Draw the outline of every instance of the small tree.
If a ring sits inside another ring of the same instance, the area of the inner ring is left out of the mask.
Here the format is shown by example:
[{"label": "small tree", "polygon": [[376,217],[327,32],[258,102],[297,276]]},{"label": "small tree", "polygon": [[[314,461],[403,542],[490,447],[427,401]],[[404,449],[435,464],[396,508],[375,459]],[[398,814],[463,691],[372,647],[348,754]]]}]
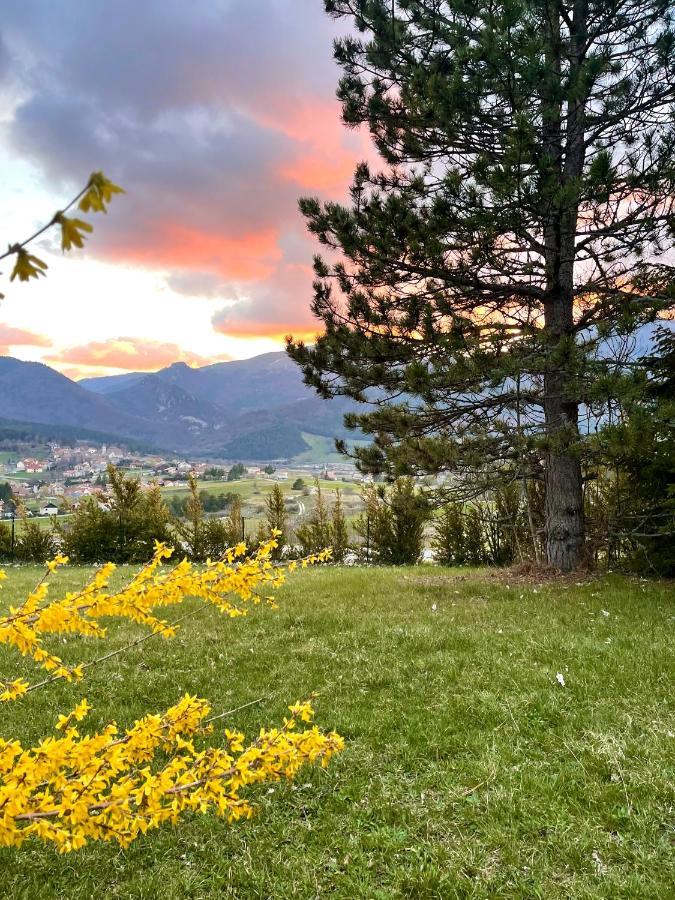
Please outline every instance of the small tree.
[{"label": "small tree", "polygon": [[315,481],[315,504],[311,514],[305,523],[296,528],[296,534],[304,553],[310,553],[318,552],[331,545],[332,537],[332,526],[329,509],[322,492],[318,477]]},{"label": "small tree", "polygon": [[282,556],[284,547],[287,542],[287,517],[284,496],[279,484],[275,484],[272,489],[266,500],[266,524],[267,540],[274,531],[279,532],[277,538],[278,545],[273,554],[274,558],[278,559]]},{"label": "small tree", "polygon": [[305,487],[305,480],[301,477],[297,477],[294,481],[292,485],[292,490],[297,491],[302,491]]},{"label": "small tree", "polygon": [[0,500],[6,505],[14,502],[14,497],[13,492],[11,486],[8,482],[2,482],[0,485]]},{"label": "small tree", "polygon": [[21,527],[15,547],[15,553],[17,558],[23,561],[43,564],[54,556],[56,552],[56,543],[54,533],[49,529],[42,529],[39,524],[24,517],[21,521]]},{"label": "small tree", "polygon": [[227,481],[229,482],[241,479],[246,473],[246,468],[243,464],[238,462],[233,465],[230,469],[227,476]]},{"label": "small tree", "polygon": [[410,564],[418,561],[423,549],[425,526],[430,516],[430,506],[426,497],[417,490],[413,478],[404,477],[396,480],[388,490],[384,485],[369,485],[364,488],[363,495],[365,509],[355,524],[355,529],[364,539],[368,537],[373,551],[379,561],[396,565]]},{"label": "small tree", "polygon": [[640,361],[640,366],[625,378],[624,396],[618,421],[606,424],[597,437],[597,446],[604,466],[598,470],[587,492],[587,503],[598,550],[606,555],[608,563],[616,563],[621,560],[640,570],[667,575],[675,573],[675,332],[663,329],[655,335],[651,352]]},{"label": "small tree", "polygon": [[11,528],[5,523],[0,521],[0,557],[6,559],[10,557],[12,549]]},{"label": "small tree", "polygon": [[57,529],[62,537],[65,551],[72,560],[80,563],[107,560],[122,562],[138,562],[150,557],[156,541],[171,542],[170,513],[157,486],[143,491],[138,480],[124,475],[112,466],[108,466],[110,494],[106,496],[102,494],[83,499],[68,523],[58,523]]},{"label": "small tree", "polygon": [[335,492],[335,497],[331,511],[331,545],[333,552],[333,559],[338,562],[343,560],[349,545],[349,534],[342,501],[342,495],[339,487]]},{"label": "small tree", "polygon": [[451,501],[444,505],[434,522],[432,544],[436,559],[440,564],[450,566],[459,566],[467,563],[464,533],[464,519],[459,502]]},{"label": "small tree", "polygon": [[242,501],[238,494],[234,494],[227,517],[223,520],[225,541],[227,546],[235,546],[244,539],[243,528],[244,530]]},{"label": "small tree", "polygon": [[186,522],[179,519],[174,520],[173,527],[179,537],[182,547],[189,559],[197,561],[205,560],[207,554],[204,512],[203,504],[199,495],[196,477],[191,473],[188,478],[189,495],[185,507]]}]

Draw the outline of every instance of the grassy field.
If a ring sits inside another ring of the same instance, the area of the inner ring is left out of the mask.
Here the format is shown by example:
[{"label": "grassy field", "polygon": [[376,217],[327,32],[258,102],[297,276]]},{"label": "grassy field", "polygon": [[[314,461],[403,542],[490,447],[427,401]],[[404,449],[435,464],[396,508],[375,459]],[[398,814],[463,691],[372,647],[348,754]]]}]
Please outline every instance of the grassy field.
[{"label": "grassy field", "polygon": [[[302,432],[302,437],[309,446],[309,449],[295,456],[292,461],[295,465],[302,464],[344,464],[345,460],[344,456],[336,451],[334,438],[306,433]],[[354,446],[365,445],[366,441],[349,440],[349,445]]]},{"label": "grassy field", "polygon": [[[198,481],[198,490],[211,494],[235,492],[245,501],[257,498],[264,500],[271,490],[274,484],[278,484],[284,493],[293,496],[301,496],[301,492],[292,490],[292,486],[297,477],[301,477],[308,488],[312,488],[314,484],[314,479],[306,473],[295,471],[290,473],[289,478],[284,481],[276,481],[272,478],[264,477],[239,479],[231,481]],[[320,479],[319,482],[322,490],[330,494],[338,487],[346,495],[358,494],[360,485],[339,481]],[[161,494],[169,499],[173,496],[183,497],[188,495],[187,488],[164,487]]]},{"label": "grassy field", "polygon": [[[323,569],[300,574],[279,593],[280,610],[257,609],[248,619],[230,621],[201,606],[170,644],[154,639],[90,672],[86,686],[92,728],[114,718],[126,725],[148,710],[161,710],[186,691],[210,698],[217,712],[261,699],[222,724],[250,731],[281,720],[287,703],[318,690],[317,723],[343,733],[348,748],[326,771],[304,770],[294,785],[261,790],[255,820],[232,826],[213,816],[198,817],[144,836],[127,851],[97,845],[65,858],[37,844],[0,852],[3,898],[36,898],[345,898],[667,898],[675,896],[675,707],[675,591],[672,584],[606,577],[581,583],[509,583],[486,572],[462,572],[420,567],[403,569]],[[58,685],[2,709],[2,735],[35,742],[59,712],[71,708],[82,693],[76,686]],[[37,569],[12,569],[1,595],[5,604],[37,580]],[[101,645],[80,639],[54,645],[69,662],[100,652]],[[2,647],[0,672],[33,673]],[[115,626],[105,647],[112,649],[139,631]],[[64,574],[72,585],[85,576],[81,569]]]},{"label": "grassy field", "polygon": [[[199,481],[199,490],[212,494],[227,494],[232,491],[241,497],[243,514],[245,518],[247,535],[255,534],[258,525],[265,517],[265,508],[266,500],[274,485],[278,484],[287,499],[295,501],[289,510],[288,523],[291,530],[310,515],[315,505],[315,498],[313,492],[315,480],[306,473],[291,470],[288,480],[277,482],[269,478],[248,478],[231,481]],[[350,482],[320,479],[319,483],[323,494],[329,506],[333,504],[336,488],[341,491],[344,511],[348,521],[352,522],[363,509],[360,493],[360,485]],[[186,488],[166,488],[162,489],[163,498],[169,503],[173,497],[183,498],[189,496]],[[297,477],[302,478],[309,493],[293,490],[292,486]],[[226,515],[228,511],[223,511],[222,515]]]}]

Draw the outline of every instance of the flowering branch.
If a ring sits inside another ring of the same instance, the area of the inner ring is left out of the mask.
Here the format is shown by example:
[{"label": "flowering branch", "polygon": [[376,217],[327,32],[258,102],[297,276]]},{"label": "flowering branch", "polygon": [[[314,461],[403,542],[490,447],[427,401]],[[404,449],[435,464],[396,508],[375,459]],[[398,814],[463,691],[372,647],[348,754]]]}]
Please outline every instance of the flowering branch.
[{"label": "flowering branch", "polygon": [[77,204],[78,209],[84,212],[106,212],[114,194],[124,193],[122,188],[108,180],[102,172],[93,172],[87,183],[63,209],[56,212],[48,222],[23,241],[9,245],[7,250],[0,255],[0,260],[15,255],[16,259],[10,280],[27,281],[44,275],[48,265],[42,260],[25,250],[28,245],[55,225],[61,228],[61,246],[64,251],[70,250],[74,246],[82,248],[87,235],[94,230],[91,224],[79,218],[68,217],[64,214]]}]

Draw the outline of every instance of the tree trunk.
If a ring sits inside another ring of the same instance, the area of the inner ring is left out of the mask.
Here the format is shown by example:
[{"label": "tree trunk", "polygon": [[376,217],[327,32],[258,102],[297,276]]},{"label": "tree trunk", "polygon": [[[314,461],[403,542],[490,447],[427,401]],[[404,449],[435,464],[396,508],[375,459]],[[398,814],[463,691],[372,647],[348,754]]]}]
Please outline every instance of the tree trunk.
[{"label": "tree trunk", "polygon": [[[545,471],[545,489],[546,555],[548,564],[565,572],[573,571],[582,563],[584,554],[585,531],[583,505],[583,486],[580,462],[570,446],[577,431],[576,404],[561,401],[559,394],[551,384],[553,391],[547,393],[546,410],[547,428],[552,444],[547,456]],[[564,391],[559,372],[548,381],[557,382]]]},{"label": "tree trunk", "polygon": [[548,461],[546,476],[546,517],[547,523],[546,546],[548,564],[566,573],[577,568],[583,560],[584,538],[583,508],[581,500],[581,470],[579,461],[569,455],[551,454]]},{"label": "tree trunk", "polygon": [[[544,305],[544,325],[547,359],[544,375],[544,410],[548,443],[545,470],[545,489],[546,556],[548,564],[566,572],[576,569],[583,560],[585,536],[583,509],[583,485],[580,461],[574,451],[574,445],[578,440],[578,399],[576,347],[574,320],[574,271],[578,209],[578,194],[573,188],[583,173],[585,157],[584,130],[586,96],[580,83],[586,40],[587,0],[575,0],[570,36],[570,83],[575,89],[569,93],[564,128],[560,93],[543,93],[543,135],[549,161],[547,196],[563,198],[559,205],[553,201],[545,219],[544,240],[546,251],[547,289]],[[557,79],[562,82],[562,49],[559,11],[556,3],[552,0],[548,4],[549,66]]]}]

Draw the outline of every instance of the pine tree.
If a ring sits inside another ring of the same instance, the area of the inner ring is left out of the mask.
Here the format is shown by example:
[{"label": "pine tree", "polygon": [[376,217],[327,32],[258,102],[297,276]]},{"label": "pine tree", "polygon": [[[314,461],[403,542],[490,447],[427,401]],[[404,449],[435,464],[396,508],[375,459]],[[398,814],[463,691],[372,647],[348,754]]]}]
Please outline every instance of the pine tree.
[{"label": "pine tree", "polygon": [[243,511],[241,499],[239,495],[235,494],[233,496],[228,515],[225,520],[226,536],[226,542],[228,546],[235,546],[244,539]]},{"label": "pine tree", "polygon": [[190,560],[197,561],[204,561],[207,555],[204,509],[201,497],[198,491],[198,485],[194,476],[191,472],[188,478],[188,485],[189,493],[185,507],[186,522],[174,519],[173,526],[180,540],[182,547]]},{"label": "pine tree", "polygon": [[300,201],[311,232],[344,258],[336,263],[317,259],[313,310],[326,331],[311,348],[291,341],[288,350],[323,397],[341,395],[378,403],[347,417],[347,424],[373,436],[372,444],[353,451],[362,470],[389,474],[455,472],[464,478],[486,465],[495,484],[502,468],[545,480],[546,561],[566,571],[582,562],[585,534],[582,497],[582,462],[585,445],[578,423],[591,401],[600,403],[623,359],[617,342],[675,305],[673,270],[664,260],[675,224],[675,46],[671,4],[662,0],[506,0],[489,4],[472,0],[324,0],[331,16],[350,19],[357,30],[336,43],[335,55],[344,72],[338,91],[347,125],[367,125],[384,163],[381,172],[360,164],[353,183],[351,208],[310,198]]},{"label": "pine tree", "polygon": [[355,530],[368,544],[369,560],[372,554],[378,561],[397,565],[418,563],[423,549],[425,526],[429,519],[430,510],[427,497],[417,490],[412,477],[397,478],[389,490],[383,485],[365,485],[362,494],[364,510],[355,523]]},{"label": "pine tree", "polygon": [[349,545],[349,533],[342,500],[342,494],[339,488],[335,489],[335,498],[331,510],[331,545],[333,553],[332,558],[337,562],[343,561]]},{"label": "pine tree", "polygon": [[442,565],[451,566],[457,566],[465,564],[467,560],[464,538],[464,521],[461,506],[457,501],[450,501],[443,506],[433,525],[432,549],[434,550],[436,561]]},{"label": "pine tree", "polygon": [[273,557],[277,559],[281,557],[284,547],[287,542],[287,517],[284,496],[279,484],[275,484],[266,500],[266,535],[268,539],[273,530],[278,530],[280,534],[277,539],[278,545],[273,553]]},{"label": "pine tree", "polygon": [[[620,421],[604,428],[598,436],[598,447],[607,467],[590,497],[598,497],[591,512],[604,520],[607,562],[616,562],[622,547],[633,566],[649,572],[670,575],[675,574],[675,332],[663,329],[656,336],[651,353],[644,357],[629,378]],[[643,391],[634,391],[635,380],[646,385]]]},{"label": "pine tree", "polygon": [[332,545],[333,533],[330,512],[322,492],[318,477],[315,481],[315,502],[314,507],[307,521],[296,528],[296,534],[304,553],[316,553]]}]

